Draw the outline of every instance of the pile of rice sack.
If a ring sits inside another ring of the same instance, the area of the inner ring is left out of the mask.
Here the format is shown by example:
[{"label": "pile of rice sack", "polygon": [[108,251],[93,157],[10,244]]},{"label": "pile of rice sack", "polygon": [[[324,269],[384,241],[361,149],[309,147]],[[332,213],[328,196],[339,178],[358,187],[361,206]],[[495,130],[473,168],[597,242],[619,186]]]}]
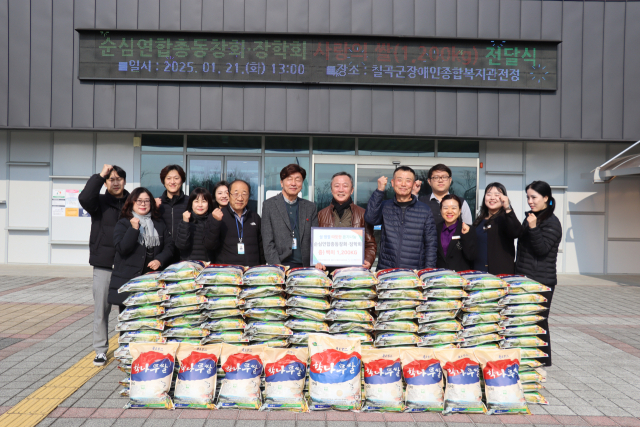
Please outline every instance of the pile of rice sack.
[{"label": "pile of rice sack", "polygon": [[288,342],[292,347],[307,348],[308,336],[313,333],[329,333],[329,325],[325,320],[330,308],[329,298],[332,290],[332,281],[324,271],[311,267],[293,268],[287,272],[286,284],[286,315],[290,317],[284,324],[294,332],[288,338]]},{"label": "pile of rice sack", "polygon": [[376,277],[378,281],[377,287],[378,300],[375,307],[377,318],[374,327],[376,337],[374,345],[378,348],[398,346],[414,346],[421,341],[417,334],[419,330],[419,326],[415,319],[418,317],[416,308],[427,300],[422,294],[422,283],[415,271],[409,269],[397,268],[378,271]]}]

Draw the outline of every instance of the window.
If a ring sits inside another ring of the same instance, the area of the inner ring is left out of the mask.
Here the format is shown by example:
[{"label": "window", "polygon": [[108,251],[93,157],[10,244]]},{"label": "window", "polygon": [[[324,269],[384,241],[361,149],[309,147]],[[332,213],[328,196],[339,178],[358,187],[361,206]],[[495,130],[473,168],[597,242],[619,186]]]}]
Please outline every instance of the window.
[{"label": "window", "polygon": [[161,134],[143,134],[141,137],[141,151],[183,151],[183,145],[184,137],[183,135]]},{"label": "window", "polygon": [[262,149],[261,136],[222,135],[187,135],[187,152],[218,152],[243,153],[261,153]]},{"label": "window", "polygon": [[265,139],[265,153],[292,153],[309,154],[309,137],[298,137],[276,136],[267,136]]},{"label": "window", "polygon": [[453,140],[438,140],[438,157],[468,157],[475,158],[479,157],[479,141]]},{"label": "window", "polygon": [[321,137],[313,137],[313,150],[314,154],[323,154],[330,155],[335,154],[342,155],[355,155],[355,138],[343,138]]},{"label": "window", "polygon": [[183,155],[181,154],[177,155],[173,154],[166,155],[146,154],[143,153],[141,157],[141,168],[140,185],[147,188],[156,198],[160,197],[165,190],[165,188],[160,179],[160,171],[166,166],[172,164],[176,164],[184,168],[183,159]]},{"label": "window", "polygon": [[303,184],[302,193],[302,198],[309,199],[309,181],[311,177],[310,175],[309,158],[308,156],[304,156],[300,157],[265,157],[264,185],[265,195],[264,201],[266,200],[274,195],[275,193],[283,191],[280,182],[280,171],[286,166],[290,164],[295,163],[302,167],[308,173]]}]

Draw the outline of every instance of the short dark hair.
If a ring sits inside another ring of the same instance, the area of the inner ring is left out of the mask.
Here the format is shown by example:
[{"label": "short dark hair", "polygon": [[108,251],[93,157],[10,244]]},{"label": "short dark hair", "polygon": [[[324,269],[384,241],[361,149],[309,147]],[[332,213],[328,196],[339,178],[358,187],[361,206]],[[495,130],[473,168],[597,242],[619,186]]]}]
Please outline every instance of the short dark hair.
[{"label": "short dark hair", "polygon": [[234,184],[238,183],[242,183],[246,185],[248,187],[249,195],[250,197],[251,193],[251,185],[246,181],[242,179],[236,179],[228,186],[229,192],[231,192],[231,188]]},{"label": "short dark hair", "polygon": [[437,171],[447,172],[450,178],[452,176],[452,172],[450,168],[443,164],[437,164],[430,168],[430,169],[428,173],[428,178],[431,179],[433,173]]},{"label": "short dark hair", "polygon": [[352,188],[353,186],[353,178],[350,174],[345,171],[341,171],[343,172],[338,172],[333,175],[331,179],[331,183],[333,180],[333,179],[339,176],[347,176],[351,180]]},{"label": "short dark hair", "polygon": [[394,177],[395,175],[395,173],[399,171],[404,171],[411,172],[414,176],[415,179],[416,174],[414,170],[411,167],[402,165],[404,166],[399,166],[394,170],[393,175]]},{"label": "short dark hair", "polygon": [[168,165],[163,168],[160,173],[160,176],[161,182],[164,186],[164,183],[165,179],[169,172],[173,170],[177,171],[183,183],[186,181],[186,175],[183,169],[180,165],[174,164],[170,165]]},{"label": "short dark hair", "polygon": [[304,181],[306,178],[306,170],[297,164],[289,164],[282,169],[280,173],[280,179],[283,180],[292,175],[296,173],[300,173]]},{"label": "short dark hair", "polygon": [[214,210],[220,206],[216,199],[215,200],[215,195],[218,189],[223,186],[227,188],[228,191],[229,189],[229,184],[226,180],[221,180],[214,185],[212,191],[213,205],[213,209],[211,210]]},{"label": "short dark hair", "polygon": [[159,219],[159,213],[158,208],[156,204],[155,199],[151,193],[147,188],[143,187],[138,187],[131,192],[127,198],[125,202],[121,211],[121,217],[129,219],[134,218],[132,213],[134,204],[137,201],[141,194],[145,193],[149,196],[150,200],[150,211],[152,219]]},{"label": "short dark hair", "polygon": [[440,204],[441,209],[442,209],[443,203],[447,200],[454,200],[458,203],[459,207],[460,211],[461,210],[463,205],[463,201],[459,196],[452,194],[447,194],[441,199]]},{"label": "short dark hair", "polygon": [[126,172],[120,167],[116,165],[113,165],[112,168],[111,172],[109,174],[108,179],[111,175],[111,173],[116,172],[120,178],[122,178],[126,180]]},{"label": "short dark hair", "polygon": [[208,203],[208,207],[207,214],[211,213],[214,209],[213,204],[213,199],[211,193],[206,189],[202,187],[197,187],[191,191],[189,197],[187,204],[187,211],[193,213],[192,205],[195,200],[201,195]]}]

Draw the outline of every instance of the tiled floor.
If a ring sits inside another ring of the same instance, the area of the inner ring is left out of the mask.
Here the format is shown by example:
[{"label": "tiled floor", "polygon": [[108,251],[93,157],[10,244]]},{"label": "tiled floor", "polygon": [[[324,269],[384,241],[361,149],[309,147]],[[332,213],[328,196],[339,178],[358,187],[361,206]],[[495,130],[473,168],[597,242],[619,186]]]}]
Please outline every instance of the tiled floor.
[{"label": "tiled floor", "polygon": [[[391,427],[399,424],[417,427],[439,426],[452,424],[458,427],[498,425],[502,424],[606,426],[640,426],[640,319],[640,281],[638,277],[611,277],[563,276],[556,289],[551,318],[554,366],[547,370],[548,379],[542,392],[551,403],[547,406],[531,406],[532,416],[501,416],[459,415],[443,417],[438,414],[385,414],[326,412],[302,414],[244,411],[205,411],[123,410],[126,399],[120,397],[118,381],[125,376],[113,363],[90,380],[41,422],[40,426],[136,426],[295,427]],[[59,375],[91,351],[92,311],[91,278],[32,277],[0,275],[0,415],[41,386]],[[110,320],[115,320],[115,309]]]}]

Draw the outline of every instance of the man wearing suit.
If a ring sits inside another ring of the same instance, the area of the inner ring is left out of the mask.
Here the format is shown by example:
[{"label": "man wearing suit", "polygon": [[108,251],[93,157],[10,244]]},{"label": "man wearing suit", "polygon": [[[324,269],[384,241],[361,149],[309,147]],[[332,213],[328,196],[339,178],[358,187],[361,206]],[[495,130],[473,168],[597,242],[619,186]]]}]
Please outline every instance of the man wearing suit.
[{"label": "man wearing suit", "polygon": [[265,257],[268,264],[281,264],[293,267],[310,266],[310,249],[311,227],[318,227],[317,209],[314,203],[298,197],[306,177],[306,170],[296,164],[290,164],[282,169],[280,173],[282,192],[264,202],[262,214],[262,237]]}]

